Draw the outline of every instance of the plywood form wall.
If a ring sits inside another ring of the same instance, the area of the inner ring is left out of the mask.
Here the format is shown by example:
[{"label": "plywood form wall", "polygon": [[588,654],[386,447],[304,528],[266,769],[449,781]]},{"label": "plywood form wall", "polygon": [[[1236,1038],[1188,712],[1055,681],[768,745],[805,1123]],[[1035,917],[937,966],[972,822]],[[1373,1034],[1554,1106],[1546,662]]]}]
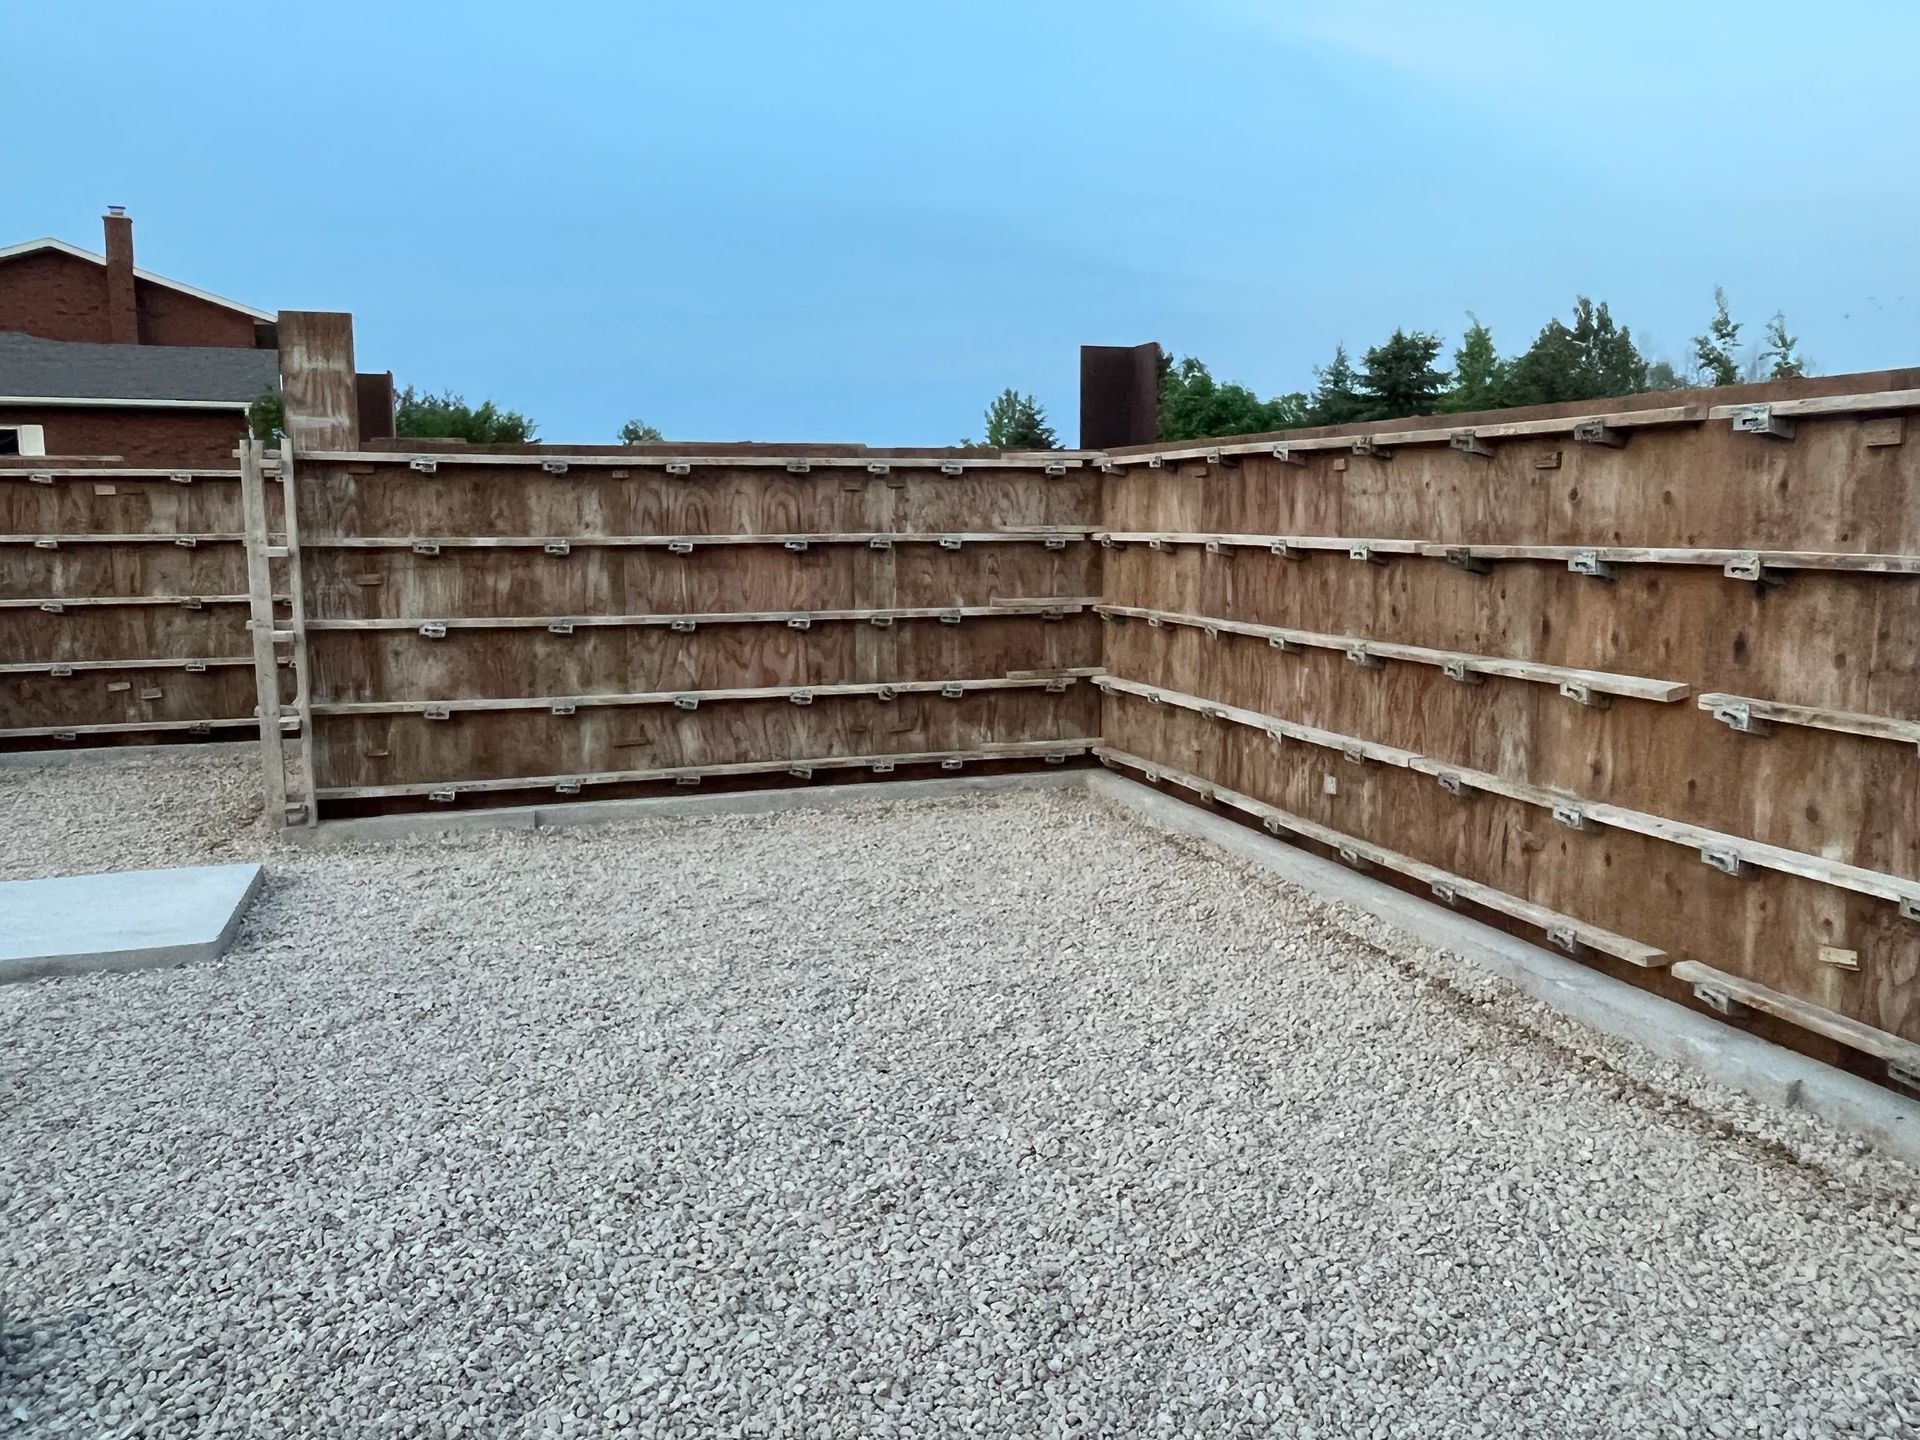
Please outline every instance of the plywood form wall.
[{"label": "plywood form wall", "polygon": [[52,458],[0,462],[0,750],[193,739],[203,735],[244,738],[257,722],[248,620],[246,564],[237,467],[159,470],[99,461]]},{"label": "plywood form wall", "polygon": [[[1104,746],[1665,952],[1649,970],[1585,950],[1584,958],[1684,999],[1691,990],[1658,966],[1697,961],[1909,1041],[1920,1040],[1920,926],[1897,903],[1920,882],[1920,559],[1920,419],[1883,402],[1878,409],[1797,416],[1791,438],[1744,433],[1700,402],[1694,419],[1609,432],[1612,445],[1577,442],[1570,431],[1451,443],[1429,420],[1376,428],[1378,456],[1345,446],[1148,463],[1145,450],[1125,457],[1106,478],[1106,666],[1119,681],[1104,701]],[[1548,799],[1663,818],[1887,877],[1879,895],[1755,864],[1729,875],[1703,864],[1699,847],[1612,824],[1577,829],[1556,819]],[[1620,558],[1608,580],[1570,571],[1567,555],[1498,559],[1501,546],[1814,553],[1803,568],[1766,564],[1759,583],[1725,574],[1728,556]],[[1714,695],[1841,713],[1741,734],[1700,704]],[[1448,676],[1446,655],[1602,672],[1580,704],[1550,671]],[[1889,392],[1914,384],[1911,373],[1826,380],[1812,393]],[[1436,780],[1449,766],[1494,777],[1529,800],[1470,785],[1452,794]],[[1314,743],[1268,733],[1239,711],[1326,733]],[[1808,386],[1717,399],[1805,398]],[[1367,646],[1445,652],[1384,660]],[[1515,420],[1512,413],[1448,422],[1464,428]]]},{"label": "plywood form wall", "polygon": [[577,456],[553,474],[534,456],[418,458],[404,453],[296,457],[303,613],[298,626],[309,682],[311,760],[318,815],[366,805],[478,804],[663,783],[677,778],[722,781],[729,766],[772,773],[869,757],[910,766],[982,761],[998,751],[1041,758],[1085,752],[1097,734],[1098,697],[1085,678],[1099,663],[1098,474],[1080,465],[966,460],[960,474],[942,474],[940,457],[865,452],[791,474],[783,463],[701,460],[672,476],[662,456]]}]

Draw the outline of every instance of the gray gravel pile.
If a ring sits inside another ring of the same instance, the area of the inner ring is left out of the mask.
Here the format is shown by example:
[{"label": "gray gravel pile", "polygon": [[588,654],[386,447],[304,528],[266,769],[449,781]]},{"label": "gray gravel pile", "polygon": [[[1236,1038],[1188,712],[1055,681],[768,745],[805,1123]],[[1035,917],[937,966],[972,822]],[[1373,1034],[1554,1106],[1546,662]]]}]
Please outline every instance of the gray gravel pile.
[{"label": "gray gravel pile", "polygon": [[[1773,1114],[1542,1012],[1450,959],[1067,793],[418,843],[384,850],[271,855],[269,884],[228,960],[183,970],[0,989],[0,1295],[7,1338],[0,1406],[30,1436],[1894,1436],[1920,1428],[1920,1203],[1914,1175],[1797,1116]],[[118,773],[111,788],[154,832],[151,858],[178,862],[266,846],[250,815],[183,821],[174,803],[209,792],[204,772],[162,765]],[[0,845],[35,844],[47,865],[127,852],[81,799],[55,803],[0,774]]]}]

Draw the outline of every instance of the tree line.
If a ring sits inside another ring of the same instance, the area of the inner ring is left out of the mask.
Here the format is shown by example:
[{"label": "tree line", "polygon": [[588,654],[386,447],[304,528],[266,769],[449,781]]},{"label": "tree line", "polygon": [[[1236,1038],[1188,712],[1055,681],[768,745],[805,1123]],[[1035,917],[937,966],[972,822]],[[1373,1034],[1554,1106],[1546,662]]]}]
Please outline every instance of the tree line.
[{"label": "tree line", "polygon": [[[1342,342],[1325,365],[1314,367],[1315,387],[1262,400],[1245,385],[1218,382],[1198,357],[1161,355],[1159,439],[1179,440],[1603,398],[1637,393],[1803,376],[1811,371],[1781,313],[1774,314],[1743,360],[1740,322],[1732,318],[1723,288],[1715,287],[1713,317],[1693,340],[1684,372],[1665,359],[1647,360],[1626,326],[1617,324],[1605,302],[1577,296],[1569,321],[1550,319],[1523,353],[1502,358],[1489,329],[1473,314],[1446,370],[1438,365],[1444,342],[1433,332],[1399,329],[1354,360]],[[409,385],[395,395],[395,436],[458,439],[477,445],[535,443],[538,425],[528,416],[486,400],[477,407],[451,391],[431,393]],[[965,448],[1056,449],[1061,443],[1036,397],[1009,387],[996,396],[985,413],[983,440],[961,440]],[[282,396],[276,390],[259,396],[249,413],[252,433],[269,439],[284,426]],[[628,446],[663,442],[662,431],[635,418],[622,425],[615,438]]]},{"label": "tree line", "polygon": [[1443,340],[1430,332],[1396,328],[1389,338],[1364,350],[1357,365],[1343,343],[1324,366],[1315,367],[1315,387],[1262,400],[1244,385],[1219,383],[1197,357],[1162,357],[1160,439],[1185,439],[1605,398],[1638,393],[1802,376],[1811,369],[1778,311],[1764,327],[1763,339],[1741,359],[1741,322],[1732,318],[1724,291],[1716,286],[1713,313],[1703,333],[1693,338],[1685,372],[1664,359],[1649,361],[1636,346],[1629,327],[1616,323],[1606,303],[1577,296],[1569,321],[1551,318],[1523,353],[1502,358],[1490,330],[1469,311],[1469,326],[1453,353],[1451,369],[1438,368]]}]

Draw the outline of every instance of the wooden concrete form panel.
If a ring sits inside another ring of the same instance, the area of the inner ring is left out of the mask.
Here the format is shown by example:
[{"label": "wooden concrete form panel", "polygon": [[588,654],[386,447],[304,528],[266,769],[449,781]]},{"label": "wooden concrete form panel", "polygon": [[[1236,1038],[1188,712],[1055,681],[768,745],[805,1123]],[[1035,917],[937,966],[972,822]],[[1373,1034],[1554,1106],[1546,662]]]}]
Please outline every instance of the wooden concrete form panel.
[{"label": "wooden concrete form panel", "polygon": [[81,671],[68,675],[0,673],[0,731],[22,728],[208,719],[247,719],[256,710],[252,666],[224,666],[193,673],[173,665]]},{"label": "wooden concrete form panel", "polygon": [[[240,533],[244,528],[237,480],[200,478],[184,483],[163,477],[122,477],[101,469],[84,476],[62,477],[44,485],[0,476],[0,534],[35,536],[65,534],[127,534]],[[277,528],[278,494],[271,502]]]},{"label": "wooden concrete form panel", "polygon": [[431,556],[407,550],[337,550],[309,547],[302,554],[311,620],[617,614],[674,614],[987,605],[1004,598],[1086,597],[1097,593],[1098,547],[1079,541],[1057,551],[1024,542],[967,544],[957,551],[921,543],[879,552],[862,543],[813,545],[801,554],[775,546],[706,546],[680,556],[661,548],[613,549],[581,545],[560,556],[527,549],[444,549]]},{"label": "wooden concrete form panel", "polygon": [[[1448,794],[1430,770],[1366,761],[1123,692],[1104,702],[1104,743],[1255,797],[1317,823],[1911,1039],[1920,1027],[1920,927],[1886,898],[1770,868],[1730,876],[1703,863],[1696,847],[1613,826],[1586,833],[1557,821],[1543,796],[1610,805],[1910,882],[1920,878],[1920,759],[1906,724],[1920,719],[1920,578],[1806,568],[1769,572],[1763,584],[1727,576],[1718,557],[1687,564],[1618,563],[1610,580],[1572,573],[1562,558],[1494,561],[1479,574],[1436,555],[1351,560],[1343,548],[1287,558],[1259,549],[1131,540],[1105,553],[1107,603],[1173,614],[1198,624],[1106,622],[1106,663],[1116,675],[1497,777],[1517,792]],[[1703,411],[1700,420],[1635,428],[1622,446],[1577,443],[1568,434],[1492,441],[1485,456],[1429,443],[1391,449],[1391,458],[1321,449],[1294,463],[1252,454],[1228,464],[1134,462],[1105,477],[1104,531],[1420,541],[1436,545],[1539,545],[1903,555],[1920,551],[1920,438],[1867,415],[1800,416],[1792,439],[1743,434]],[[1432,663],[1355,664],[1337,649],[1274,650],[1264,638],[1200,629],[1206,618],[1672,682],[1709,701],[1603,697],[1604,708],[1580,704],[1538,678],[1453,679]],[[1753,735],[1729,726],[1741,696],[1757,702]],[[1686,999],[1686,986],[1640,973],[1632,978]],[[1768,705],[1808,707],[1768,722]]]},{"label": "wooden concrete form panel", "polygon": [[404,456],[389,462],[354,463],[310,462],[302,467],[303,483],[319,492],[302,506],[307,543],[343,536],[522,535],[656,535],[968,530],[1097,524],[1098,471],[1078,470],[1056,478],[1026,472],[982,470],[944,477],[935,461],[890,460],[885,475],[842,466],[793,475],[776,469],[700,467],[687,477],[667,476],[658,465],[630,469],[576,466],[557,476],[528,466],[442,465],[429,475],[411,471]]},{"label": "wooden concrete form panel", "polygon": [[1373,669],[1326,648],[1283,653],[1254,638],[1130,620],[1109,628],[1107,662],[1116,674],[1411,751],[1590,801],[1617,804],[1920,881],[1920,758],[1910,744],[1782,725],[1764,738],[1737,733],[1693,704],[1612,698],[1604,709],[1578,703],[1549,686],[1492,675],[1470,685],[1450,678],[1439,668],[1390,660]]},{"label": "wooden concrete form panel", "polygon": [[239,603],[193,608],[179,604],[67,608],[58,614],[31,608],[0,608],[0,654],[17,663],[65,662],[170,657],[186,660],[249,654],[246,630],[247,608],[243,592]]},{"label": "wooden concrete form panel", "polygon": [[166,543],[114,544],[88,543],[62,544],[55,550],[15,544],[0,545],[0,599],[219,594],[246,592],[246,555],[243,543],[203,543],[189,548]]},{"label": "wooden concrete form panel", "polygon": [[[1618,829],[1586,835],[1557,823],[1546,810],[1493,794],[1449,795],[1431,776],[1293,742],[1284,743],[1184,710],[1118,695],[1104,701],[1103,734],[1108,745],[1195,773],[1321,824],[1666,950],[1675,959],[1741,956],[1740,973],[1906,1038],[1920,1038],[1920,942],[1891,905],[1793,876],[1760,872],[1737,878],[1709,870],[1686,848]],[[1861,957],[1857,972],[1820,962],[1822,945],[1852,949]],[[1686,988],[1640,978],[1679,999]]]},{"label": "wooden concrete form panel", "polygon": [[591,709],[560,717],[544,711],[462,712],[442,721],[416,716],[320,716],[315,721],[316,768],[321,789],[479,780],[878,754],[970,750],[998,743],[1084,737],[1095,733],[1099,696],[1084,681],[1059,695],[1036,689],[971,692],[955,700],[935,694],[902,694],[887,702],[868,696],[822,697],[805,706],[782,699],[710,702],[691,712],[668,705]]},{"label": "wooden concrete form panel", "polygon": [[1098,617],[1086,612],[1052,621],[1036,617],[970,617],[955,625],[929,619],[900,620],[880,630],[861,620],[820,621],[801,631],[779,622],[704,625],[687,634],[664,627],[579,627],[567,635],[544,630],[452,630],[432,641],[413,630],[315,631],[308,636],[314,701],[447,700],[463,696],[556,696],[767,686],[989,678],[1020,670],[1060,670],[1098,666],[1101,643]]}]

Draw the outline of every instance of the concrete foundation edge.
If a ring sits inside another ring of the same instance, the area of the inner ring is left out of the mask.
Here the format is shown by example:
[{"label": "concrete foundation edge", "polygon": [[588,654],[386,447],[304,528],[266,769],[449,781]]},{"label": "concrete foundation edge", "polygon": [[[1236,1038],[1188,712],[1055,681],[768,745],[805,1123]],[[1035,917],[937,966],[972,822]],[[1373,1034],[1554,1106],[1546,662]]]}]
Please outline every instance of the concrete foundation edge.
[{"label": "concrete foundation edge", "polygon": [[1859,1078],[1716,1021],[1489,926],[1111,772],[1079,772],[1086,787],[1166,831],[1202,839],[1325,898],[1345,903],[1491,971],[1531,998],[1603,1032],[1626,1039],[1760,1101],[1807,1112],[1913,1165],[1920,1166],[1920,1104]]},{"label": "concrete foundation edge", "polygon": [[282,834],[290,844],[321,847],[340,844],[384,843],[425,835],[511,830],[555,829],[663,818],[772,814],[800,810],[832,810],[854,805],[942,799],[1015,790],[1078,788],[1090,772],[1085,770],[1041,771],[839,785],[814,785],[696,795],[597,800],[433,814],[419,813],[324,821],[313,827],[291,827]]}]

